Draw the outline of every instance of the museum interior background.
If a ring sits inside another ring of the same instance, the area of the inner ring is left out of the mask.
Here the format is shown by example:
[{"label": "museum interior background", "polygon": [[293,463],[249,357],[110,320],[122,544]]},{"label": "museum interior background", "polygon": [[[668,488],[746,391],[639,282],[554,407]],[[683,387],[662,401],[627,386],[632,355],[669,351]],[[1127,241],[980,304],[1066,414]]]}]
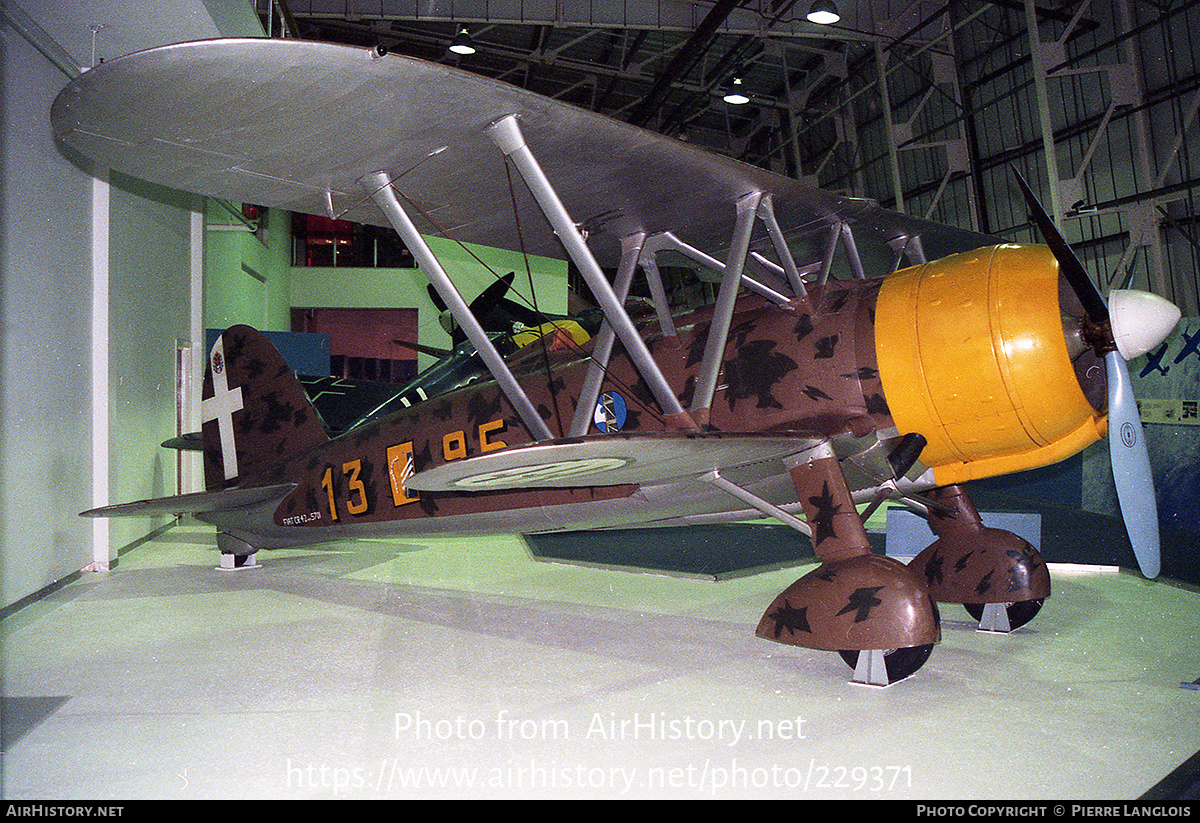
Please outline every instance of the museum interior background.
[{"label": "museum interior background", "polygon": [[[1195,120],[1200,106],[1200,62],[1191,32],[1200,29],[1195,3],[847,2],[841,26],[821,32],[801,20],[804,3],[648,2],[634,4],[541,2],[367,3],[297,0],[283,6],[261,0],[85,1],[5,0],[0,35],[3,68],[0,197],[0,486],[1,606],[9,610],[79,570],[107,564],[166,522],[83,519],[78,513],[102,503],[162,496],[198,488],[195,459],[159,447],[164,440],[195,428],[198,399],[194,388],[206,330],[243,322],[277,333],[337,327],[347,310],[391,310],[390,319],[431,346],[447,345],[422,279],[395,245],[352,226],[315,222],[245,204],[206,202],[116,175],[100,180],[54,145],[47,118],[52,100],[78,68],[148,46],[219,36],[299,36],[373,45],[440,60],[609,113],[839,192],[879,200],[883,205],[1020,243],[1036,239],[1010,184],[1010,167],[1031,179],[1100,283],[1153,290],[1184,310],[1180,332],[1154,360],[1133,363],[1154,452],[1164,516],[1176,527],[1197,530],[1197,359],[1183,347],[1198,329]],[[1015,488],[1103,513],[1114,509],[1104,444],[1051,472],[1012,481]],[[570,273],[562,261],[534,260],[531,269],[542,309],[564,312]],[[434,241],[469,298],[491,278],[480,262],[450,242]],[[428,354],[335,351],[343,368],[358,355],[405,373],[431,363]],[[482,48],[471,58],[448,58],[445,44],[468,23]],[[750,106],[725,104],[720,89],[736,73],[753,92]],[[476,249],[498,271],[526,271],[521,256]]]}]

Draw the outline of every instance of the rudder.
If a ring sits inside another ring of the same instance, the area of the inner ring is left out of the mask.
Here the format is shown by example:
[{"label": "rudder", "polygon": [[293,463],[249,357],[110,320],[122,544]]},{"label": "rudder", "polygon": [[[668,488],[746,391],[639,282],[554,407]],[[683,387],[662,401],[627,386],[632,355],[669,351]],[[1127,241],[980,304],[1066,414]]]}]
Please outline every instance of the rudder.
[{"label": "rudder", "polygon": [[240,325],[226,329],[213,345],[205,372],[201,409],[206,489],[225,487],[328,440],[324,425],[296,377],[268,338],[249,326]]}]

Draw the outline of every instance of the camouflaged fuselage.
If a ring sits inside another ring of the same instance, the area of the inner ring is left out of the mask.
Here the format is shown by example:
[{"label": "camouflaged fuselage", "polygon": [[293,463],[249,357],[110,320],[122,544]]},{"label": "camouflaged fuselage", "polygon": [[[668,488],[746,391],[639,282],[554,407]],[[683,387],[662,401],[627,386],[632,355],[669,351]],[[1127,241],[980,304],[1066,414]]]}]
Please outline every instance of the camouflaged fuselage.
[{"label": "camouflaged fuselage", "polygon": [[[262,404],[247,396],[239,420],[239,450],[294,455],[239,481],[248,484],[299,482],[272,515],[274,528],[255,535],[262,546],[324,541],[358,533],[474,531],[537,531],[653,522],[674,516],[746,509],[725,494],[689,489],[669,496],[683,511],[669,511],[657,494],[642,494],[634,484],[555,489],[511,489],[476,492],[412,493],[402,484],[409,459],[412,472],[531,442],[531,437],[494,381],[484,378],[465,388],[421,403],[326,442],[315,443],[307,421],[295,428],[303,447],[272,440],[287,415],[304,416],[304,410],[281,403],[272,387],[242,389],[262,395]],[[782,307],[745,295],[737,304],[707,427],[715,431],[861,436],[892,425],[876,365],[873,319],[879,281],[833,282],[812,292],[808,303]],[[589,364],[590,343],[577,350],[546,351],[536,342],[508,358],[512,369],[553,435],[562,436],[575,412],[575,400]],[[606,372],[601,402],[619,408],[617,417],[599,415],[589,432],[652,433],[668,429],[644,382],[619,346]],[[643,327],[653,355],[685,409],[689,407],[708,332],[711,311],[705,310],[677,319],[678,338],[663,338],[653,320]],[[229,368],[260,380],[259,355],[232,354]],[[220,449],[206,448],[210,484],[221,479]],[[204,426],[210,445],[218,435],[215,421]],[[786,497],[791,483],[780,471],[780,492]],[[218,525],[232,525],[234,519],[217,515]]]}]

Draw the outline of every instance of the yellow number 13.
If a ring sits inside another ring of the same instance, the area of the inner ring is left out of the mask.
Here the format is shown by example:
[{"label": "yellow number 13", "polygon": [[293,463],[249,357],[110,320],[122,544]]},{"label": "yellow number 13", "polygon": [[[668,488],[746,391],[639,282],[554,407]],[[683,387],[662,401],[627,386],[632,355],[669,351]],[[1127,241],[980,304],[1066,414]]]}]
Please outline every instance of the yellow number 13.
[{"label": "yellow number 13", "polygon": [[[361,471],[361,458],[342,464],[343,474],[348,477],[347,485],[348,491],[346,509],[350,514],[359,515],[366,512],[368,508],[365,486],[359,475]],[[326,490],[332,521],[338,521],[335,493],[335,485],[331,467],[326,469],[322,481],[322,488]]]}]

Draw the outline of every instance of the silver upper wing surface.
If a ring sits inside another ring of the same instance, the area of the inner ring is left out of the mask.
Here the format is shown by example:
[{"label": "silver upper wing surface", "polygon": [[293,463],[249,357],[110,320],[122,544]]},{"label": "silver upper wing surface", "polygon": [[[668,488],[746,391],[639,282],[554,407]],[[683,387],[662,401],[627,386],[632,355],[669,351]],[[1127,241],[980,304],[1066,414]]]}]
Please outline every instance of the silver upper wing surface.
[{"label": "silver upper wing surface", "polygon": [[515,114],[530,147],[602,265],[615,265],[623,235],[668,231],[715,256],[729,244],[738,197],[756,191],[771,194],[776,215],[799,261],[820,257],[833,226],[849,222],[864,261],[888,257],[887,242],[919,234],[929,259],[983,245],[988,238],[886,211],[869,201],[835,196],[662,135],[455,68],[368,49],[326,43],[252,38],[189,42],[144,51],[103,63],[70,82],[54,103],[50,119],[60,144],[99,165],[154,183],[203,195],[381,226],[389,225],[359,181],[364,175],[387,169],[422,230],[463,241],[563,258],[564,252],[515,173],[511,175],[486,129],[500,118]]}]

